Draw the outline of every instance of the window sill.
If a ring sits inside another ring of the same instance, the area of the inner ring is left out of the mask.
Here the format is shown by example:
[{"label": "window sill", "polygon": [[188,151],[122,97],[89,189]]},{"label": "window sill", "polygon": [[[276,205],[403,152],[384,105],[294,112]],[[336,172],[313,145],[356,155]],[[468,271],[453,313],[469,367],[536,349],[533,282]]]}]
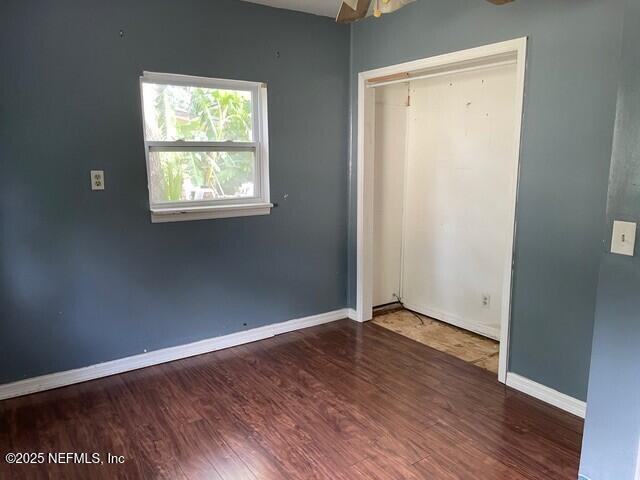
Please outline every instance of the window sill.
[{"label": "window sill", "polygon": [[186,210],[177,208],[161,209],[155,209],[151,210],[151,223],[161,223],[183,221],[189,221],[211,219],[249,216],[266,215],[270,214],[273,204],[269,203],[259,203],[255,204],[228,205],[201,207],[193,207]]}]

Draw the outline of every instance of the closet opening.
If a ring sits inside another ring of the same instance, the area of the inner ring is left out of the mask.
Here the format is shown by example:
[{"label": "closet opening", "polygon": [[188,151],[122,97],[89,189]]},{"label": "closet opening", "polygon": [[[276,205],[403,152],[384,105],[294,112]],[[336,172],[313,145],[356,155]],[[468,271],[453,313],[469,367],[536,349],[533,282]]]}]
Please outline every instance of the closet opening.
[{"label": "closet opening", "polygon": [[356,318],[361,321],[370,320],[379,325],[495,373],[501,382],[506,381],[518,172],[525,71],[526,38],[359,73],[358,132],[358,272]]}]

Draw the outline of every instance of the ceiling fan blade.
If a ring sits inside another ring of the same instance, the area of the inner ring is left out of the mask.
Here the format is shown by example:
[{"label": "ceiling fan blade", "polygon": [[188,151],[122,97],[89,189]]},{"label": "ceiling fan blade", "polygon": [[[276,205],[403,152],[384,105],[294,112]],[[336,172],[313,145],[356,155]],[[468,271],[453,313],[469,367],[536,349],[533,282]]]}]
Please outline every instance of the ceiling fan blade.
[{"label": "ceiling fan blade", "polygon": [[513,0],[486,0],[489,2],[496,5],[501,5],[513,2]]},{"label": "ceiling fan blade", "polygon": [[356,8],[355,9],[350,6],[349,3],[354,4],[354,0],[348,0],[342,2],[340,9],[336,18],[336,22],[341,23],[350,23],[360,19],[366,16],[370,6],[371,0],[357,0]]}]

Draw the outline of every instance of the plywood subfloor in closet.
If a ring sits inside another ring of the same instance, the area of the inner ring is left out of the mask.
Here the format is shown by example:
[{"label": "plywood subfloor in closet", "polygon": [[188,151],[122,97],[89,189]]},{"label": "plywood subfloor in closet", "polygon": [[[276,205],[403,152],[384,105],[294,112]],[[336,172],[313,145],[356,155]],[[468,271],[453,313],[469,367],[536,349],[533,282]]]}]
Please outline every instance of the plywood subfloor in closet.
[{"label": "plywood subfloor in closet", "polygon": [[392,311],[376,313],[372,322],[437,350],[444,352],[497,374],[498,370],[499,342],[437,320],[402,309]]}]

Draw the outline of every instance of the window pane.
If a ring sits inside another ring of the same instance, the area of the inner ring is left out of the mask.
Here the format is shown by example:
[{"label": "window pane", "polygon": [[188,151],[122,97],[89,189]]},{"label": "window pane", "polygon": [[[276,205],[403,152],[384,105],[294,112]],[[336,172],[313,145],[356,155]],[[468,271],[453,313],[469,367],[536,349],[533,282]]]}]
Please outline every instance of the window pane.
[{"label": "window pane", "polygon": [[252,129],[252,103],[251,92],[245,91],[143,83],[144,112],[146,131],[146,139],[152,141],[175,141],[179,140],[192,141],[236,141],[251,142],[253,138]]},{"label": "window pane", "polygon": [[255,157],[254,152],[149,152],[150,182],[152,203],[191,201],[199,201],[250,198],[256,196],[255,190],[256,186]]}]

